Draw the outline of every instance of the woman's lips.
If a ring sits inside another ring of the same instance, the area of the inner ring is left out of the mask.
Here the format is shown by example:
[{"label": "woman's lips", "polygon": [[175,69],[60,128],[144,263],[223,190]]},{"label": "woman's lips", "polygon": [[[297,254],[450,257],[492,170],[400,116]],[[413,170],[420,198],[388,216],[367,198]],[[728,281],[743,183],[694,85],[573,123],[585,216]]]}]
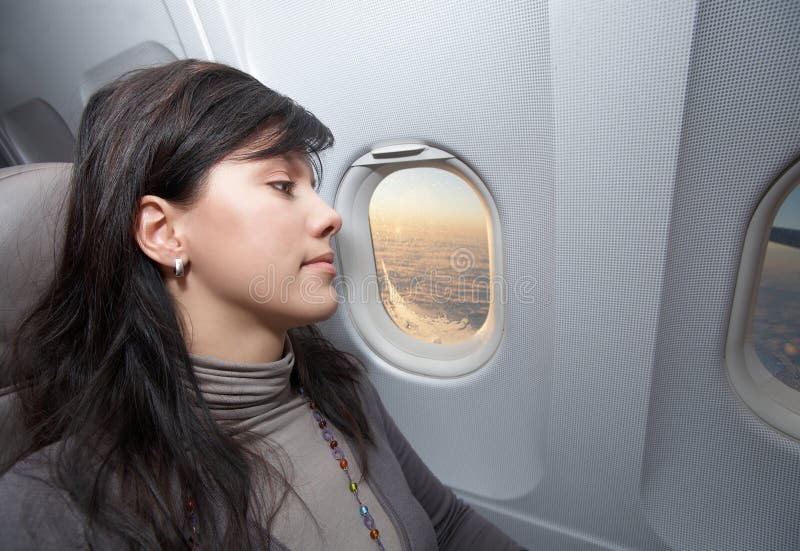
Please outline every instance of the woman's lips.
[{"label": "woman's lips", "polygon": [[331,263],[323,261],[319,261],[321,262],[316,262],[305,264],[302,266],[312,269],[336,275],[336,270],[335,266]]}]

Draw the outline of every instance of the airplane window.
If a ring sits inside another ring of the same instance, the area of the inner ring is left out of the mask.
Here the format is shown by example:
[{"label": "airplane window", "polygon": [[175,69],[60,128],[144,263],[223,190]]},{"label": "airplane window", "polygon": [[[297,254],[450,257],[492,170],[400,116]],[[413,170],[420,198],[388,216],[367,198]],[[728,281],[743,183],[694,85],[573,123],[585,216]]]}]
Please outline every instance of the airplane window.
[{"label": "airplane window", "polygon": [[488,187],[472,167],[448,151],[424,142],[391,141],[374,145],[370,151],[355,159],[341,180],[333,205],[346,222],[334,240],[341,271],[334,286],[356,333],[389,367],[425,376],[441,378],[461,376],[487,365],[502,341],[507,293],[503,274],[502,235],[498,211]]},{"label": "airplane window", "polygon": [[485,208],[478,194],[459,176],[449,171],[431,167],[416,167],[394,171],[380,181],[372,196],[369,206],[369,222],[382,303],[388,315],[401,330],[417,339],[437,344],[456,343],[472,337],[486,321],[489,310],[490,251]]},{"label": "airplane window", "polygon": [[776,215],[769,237],[763,264],[752,326],[752,338],[758,358],[771,375],[788,387],[800,392],[800,187],[796,187],[784,201]]},{"label": "airplane window", "polygon": [[788,168],[768,190],[752,215],[745,239],[731,313],[726,350],[726,357],[729,379],[738,395],[751,410],[781,432],[800,439],[800,302],[800,177],[800,160]]}]

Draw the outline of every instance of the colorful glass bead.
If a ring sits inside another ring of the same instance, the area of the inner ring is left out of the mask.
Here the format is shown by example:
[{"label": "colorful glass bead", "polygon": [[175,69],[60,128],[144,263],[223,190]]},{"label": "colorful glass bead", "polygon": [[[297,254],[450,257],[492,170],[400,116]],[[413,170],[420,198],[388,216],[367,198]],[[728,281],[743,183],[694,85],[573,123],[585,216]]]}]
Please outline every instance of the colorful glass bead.
[{"label": "colorful glass bead", "polygon": [[338,461],[344,458],[344,452],[338,447],[337,447],[332,450],[332,456]]},{"label": "colorful glass bead", "polygon": [[311,410],[315,410],[316,409],[316,405],[314,401],[310,401],[312,402],[309,402],[309,407]]},{"label": "colorful glass bead", "polygon": [[348,464],[347,460],[343,458],[340,462],[340,467],[343,469],[347,469],[348,465]]},{"label": "colorful glass bead", "polygon": [[368,508],[366,505],[362,505],[359,510],[361,515],[361,516],[365,516],[368,512]]},{"label": "colorful glass bead", "polygon": [[329,444],[331,449],[335,448],[338,446],[338,442],[335,440],[331,440]]},{"label": "colorful glass bead", "polygon": [[374,529],[370,531],[370,536],[373,540],[377,540],[379,536],[379,531],[376,529]]},{"label": "colorful glass bead", "polygon": [[319,427],[321,428],[325,428],[327,426],[327,422],[323,419],[324,420],[319,421]]},{"label": "colorful glass bead", "polygon": [[358,484],[354,482],[351,482],[349,486],[351,492],[353,493],[357,492],[358,488]]}]

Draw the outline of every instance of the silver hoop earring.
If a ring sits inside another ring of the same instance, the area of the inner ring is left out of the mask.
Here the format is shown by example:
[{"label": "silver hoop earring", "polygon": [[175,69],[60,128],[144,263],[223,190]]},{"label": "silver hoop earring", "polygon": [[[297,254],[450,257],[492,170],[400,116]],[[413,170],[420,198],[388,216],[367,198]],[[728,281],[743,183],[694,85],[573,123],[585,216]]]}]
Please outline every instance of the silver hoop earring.
[{"label": "silver hoop earring", "polygon": [[184,275],[184,268],[182,259],[178,258],[175,259],[175,264],[174,271],[175,277],[183,277]]}]

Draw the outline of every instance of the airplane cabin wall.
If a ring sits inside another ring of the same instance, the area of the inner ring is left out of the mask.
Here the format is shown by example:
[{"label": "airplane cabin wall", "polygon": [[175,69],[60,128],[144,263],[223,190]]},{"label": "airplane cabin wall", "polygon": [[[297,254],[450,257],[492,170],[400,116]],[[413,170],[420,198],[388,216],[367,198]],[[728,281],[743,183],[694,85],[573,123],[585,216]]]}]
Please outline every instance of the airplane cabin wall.
[{"label": "airplane cabin wall", "polygon": [[[180,57],[204,57],[237,65],[311,110],[335,132],[337,145],[325,154],[321,194],[332,204],[339,181],[351,163],[378,141],[401,138],[425,140],[455,153],[481,176],[495,200],[501,221],[507,302],[504,338],[494,358],[477,372],[454,379],[428,378],[395,369],[371,350],[352,324],[345,304],[321,327],[336,344],[364,359],[386,405],[416,450],[444,483],[530,549],[800,548],[800,443],[769,427],[743,404],[727,380],[723,351],[737,269],[749,216],[768,186],[800,153],[800,46],[797,40],[800,6],[784,1],[556,2],[425,2],[271,3],[217,0],[149,0],[145,2],[79,2],[70,14],[54,13],[41,1],[3,9],[16,15],[0,22],[0,109],[34,92],[52,103],[74,128],[78,79],[85,69],[140,41],[156,39]],[[533,293],[519,294],[522,280],[535,281]],[[30,33],[44,36],[37,45],[24,48]]]},{"label": "airplane cabin wall", "polygon": [[650,395],[647,431],[640,491],[642,507],[654,530],[678,549],[800,549],[800,444],[769,426],[744,404],[729,382],[725,360],[726,337],[743,245],[750,217],[769,187],[800,155],[800,42],[798,35],[800,4],[779,2],[702,3],[698,6],[687,85],[680,150],[673,185],[672,212]]}]

